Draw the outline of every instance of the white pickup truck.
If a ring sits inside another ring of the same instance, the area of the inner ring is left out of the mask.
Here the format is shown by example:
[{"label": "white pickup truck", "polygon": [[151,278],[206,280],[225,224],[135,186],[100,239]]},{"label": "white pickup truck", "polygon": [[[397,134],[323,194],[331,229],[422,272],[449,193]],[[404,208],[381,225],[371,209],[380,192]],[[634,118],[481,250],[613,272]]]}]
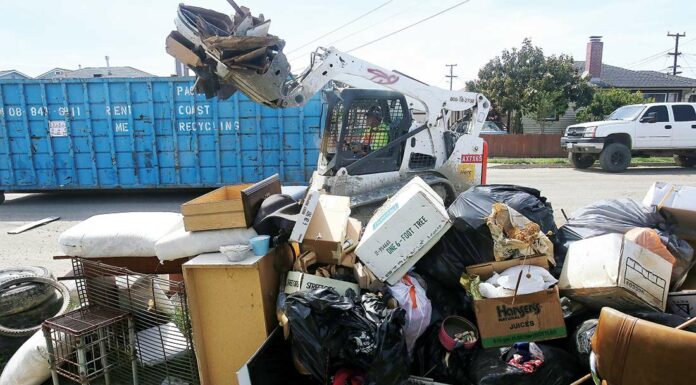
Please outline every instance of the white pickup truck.
[{"label": "white pickup truck", "polygon": [[632,156],[666,156],[673,155],[676,163],[684,168],[696,165],[696,103],[650,103],[623,106],[616,110],[604,121],[589,122],[568,126],[561,140],[561,147],[568,151],[570,161],[575,168],[582,169],[590,168],[598,159],[602,169],[607,172],[622,172],[629,166]]}]

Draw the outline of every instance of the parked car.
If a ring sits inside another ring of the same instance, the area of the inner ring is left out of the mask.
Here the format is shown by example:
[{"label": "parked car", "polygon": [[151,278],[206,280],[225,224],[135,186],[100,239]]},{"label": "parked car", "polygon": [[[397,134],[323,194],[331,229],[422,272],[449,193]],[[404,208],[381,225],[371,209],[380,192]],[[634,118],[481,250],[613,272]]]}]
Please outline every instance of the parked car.
[{"label": "parked car", "polygon": [[605,121],[588,122],[569,126],[561,140],[561,147],[568,151],[570,161],[575,168],[582,169],[590,168],[598,159],[602,170],[609,172],[622,172],[629,166],[632,156],[659,156],[672,155],[679,166],[692,168],[696,163],[696,103],[650,103],[623,106],[614,111]]},{"label": "parked car", "polygon": [[492,135],[501,134],[507,134],[506,130],[500,127],[499,127],[497,123],[492,121],[486,121],[483,125],[480,134],[487,135],[489,135],[494,134]]}]

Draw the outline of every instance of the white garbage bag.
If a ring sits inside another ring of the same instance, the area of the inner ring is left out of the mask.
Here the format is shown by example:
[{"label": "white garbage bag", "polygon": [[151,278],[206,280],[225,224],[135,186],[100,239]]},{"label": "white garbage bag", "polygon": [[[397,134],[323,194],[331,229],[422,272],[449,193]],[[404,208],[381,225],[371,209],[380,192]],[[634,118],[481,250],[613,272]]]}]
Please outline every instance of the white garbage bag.
[{"label": "white garbage bag", "polygon": [[400,307],[406,311],[406,324],[403,330],[409,353],[411,353],[417,339],[427,328],[430,324],[432,311],[432,307],[431,302],[426,295],[426,291],[416,278],[411,275],[405,275],[400,281],[388,287],[392,295],[399,303]]}]

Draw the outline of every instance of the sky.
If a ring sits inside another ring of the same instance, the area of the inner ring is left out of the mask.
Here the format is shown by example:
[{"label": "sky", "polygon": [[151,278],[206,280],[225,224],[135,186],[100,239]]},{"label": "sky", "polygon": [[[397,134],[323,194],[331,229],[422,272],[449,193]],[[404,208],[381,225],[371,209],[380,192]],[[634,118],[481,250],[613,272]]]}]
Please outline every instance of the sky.
[{"label": "sky", "polygon": [[[665,52],[674,48],[674,39],[666,36],[668,32],[686,32],[686,37],[681,39],[679,61],[685,76],[696,78],[696,2],[692,0],[590,0],[578,1],[548,0],[472,0],[411,28],[350,53],[372,63],[402,72],[433,85],[448,87],[446,64],[456,64],[454,88],[462,88],[465,81],[475,78],[480,67],[503,50],[519,46],[527,36],[547,54],[570,54],[577,60],[584,60],[586,44],[590,35],[602,35],[604,43],[604,63],[634,69],[666,71],[672,60]],[[164,41],[173,24],[179,0],[52,0],[30,1],[0,0],[0,69],[16,69],[33,77],[55,67],[72,68],[105,65],[104,55],[108,55],[112,66],[132,66],[156,75],[167,76],[174,72],[174,60],[165,52]],[[458,0],[429,1],[425,0],[300,0],[237,0],[256,14],[261,13],[272,20],[271,32],[286,41],[285,51],[296,73],[308,64],[310,51],[319,46],[334,46],[340,50],[347,51],[462,2]],[[234,12],[226,0],[191,0],[186,3],[228,13]],[[330,34],[325,34],[386,3],[381,8]],[[324,34],[318,41],[301,47]]]}]

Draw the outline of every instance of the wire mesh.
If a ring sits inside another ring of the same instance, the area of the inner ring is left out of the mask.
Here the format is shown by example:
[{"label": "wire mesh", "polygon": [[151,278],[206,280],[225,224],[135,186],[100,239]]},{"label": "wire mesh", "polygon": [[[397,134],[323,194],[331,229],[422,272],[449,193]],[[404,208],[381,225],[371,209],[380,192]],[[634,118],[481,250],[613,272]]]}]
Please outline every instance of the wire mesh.
[{"label": "wire mesh", "polygon": [[131,313],[135,330],[135,349],[138,368],[139,385],[179,385],[186,384],[195,385],[200,383],[192,341],[190,317],[187,305],[184,283],[169,280],[157,275],[148,275],[136,273],[129,270],[82,258],[73,258],[72,262],[74,274],[77,279],[77,290],[81,306],[91,306],[98,305]]},{"label": "wire mesh", "polygon": [[47,341],[47,348],[52,369],[62,376],[82,384],[90,384],[93,380],[103,377],[107,378],[107,384],[111,372],[120,367],[130,370],[133,357],[133,347],[129,340],[133,334],[132,323],[129,313],[99,306],[91,306],[81,308],[48,320],[42,326],[44,335]]}]

